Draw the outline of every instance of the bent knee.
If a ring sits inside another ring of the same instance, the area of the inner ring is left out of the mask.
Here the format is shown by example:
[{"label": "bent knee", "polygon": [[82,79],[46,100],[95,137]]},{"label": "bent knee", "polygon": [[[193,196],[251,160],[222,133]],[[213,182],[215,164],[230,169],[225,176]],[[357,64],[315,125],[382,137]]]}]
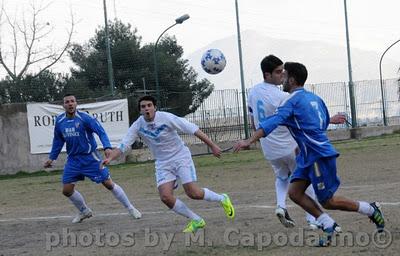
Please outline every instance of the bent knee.
[{"label": "bent knee", "polygon": [[172,205],[173,207],[174,199],[173,195],[165,194],[164,195],[160,195],[160,198],[162,202],[168,206],[171,206]]},{"label": "bent knee", "polygon": [[336,209],[336,206],[334,201],[333,198],[331,198],[323,202],[320,202],[320,203],[324,209],[333,210],[331,209]]},{"label": "bent knee", "polygon": [[64,188],[62,192],[64,196],[69,197],[73,194],[74,190],[65,189]]}]

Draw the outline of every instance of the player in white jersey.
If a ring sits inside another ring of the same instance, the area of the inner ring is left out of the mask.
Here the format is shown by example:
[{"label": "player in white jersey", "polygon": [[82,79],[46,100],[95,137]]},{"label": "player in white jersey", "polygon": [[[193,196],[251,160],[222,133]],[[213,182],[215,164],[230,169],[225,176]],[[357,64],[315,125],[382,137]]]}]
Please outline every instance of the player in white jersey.
[{"label": "player in white jersey", "polygon": [[[286,127],[280,126],[266,137],[260,139],[261,146],[265,159],[270,162],[275,174],[275,180],[276,200],[277,206],[275,213],[283,225],[290,228],[295,226],[294,220],[289,216],[286,205],[286,200],[290,181],[289,177],[296,167],[296,152],[297,144]],[[250,91],[248,98],[248,106],[251,117],[252,126],[255,131],[258,128],[260,123],[270,116],[274,114],[277,108],[281,103],[289,94],[281,90],[278,86],[282,84],[283,78],[283,63],[280,59],[273,55],[269,55],[264,58],[261,63],[261,68],[263,75],[264,81],[254,86]],[[315,219],[311,214],[306,213],[306,219],[310,228],[315,229],[319,226]],[[311,186],[307,190],[307,194],[311,197],[315,199],[315,193]]]},{"label": "player in white jersey", "polygon": [[187,196],[193,199],[220,202],[225,212],[226,216],[230,219],[234,219],[234,209],[228,195],[215,193],[209,189],[198,187],[195,167],[191,155],[190,151],[178,134],[178,131],[189,134],[193,134],[209,146],[214,156],[220,157],[221,153],[221,149],[212,141],[194,124],[185,119],[168,112],[156,111],[156,100],[151,96],[144,96],[138,100],[138,108],[141,115],[131,126],[122,141],[119,147],[113,150],[109,157],[102,162],[107,164],[129,150],[131,146],[140,136],[149,148],[155,159],[155,170],[156,181],[161,201],[175,212],[190,219],[187,227],[182,231],[187,232],[195,232],[196,230],[205,226],[205,220],[191,210],[180,200],[173,195],[173,191],[176,186],[178,180],[180,180]]}]

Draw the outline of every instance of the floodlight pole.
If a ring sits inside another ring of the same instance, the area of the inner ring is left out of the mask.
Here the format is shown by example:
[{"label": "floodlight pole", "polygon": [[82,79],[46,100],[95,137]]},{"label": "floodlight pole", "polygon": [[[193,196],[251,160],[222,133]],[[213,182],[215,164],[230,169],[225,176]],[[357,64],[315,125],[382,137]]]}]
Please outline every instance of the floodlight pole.
[{"label": "floodlight pole", "polygon": [[350,44],[348,27],[347,8],[347,4],[346,0],[344,0],[345,21],[346,34],[347,52],[348,65],[349,83],[349,93],[350,101],[351,113],[352,121],[351,119],[352,128],[356,128],[357,126],[357,117],[355,104],[354,87],[352,76],[351,58],[350,49]]},{"label": "floodlight pole", "polygon": [[112,65],[112,60],[110,47],[110,43],[109,34],[107,17],[106,0],[103,0],[104,12],[105,25],[106,45],[107,61],[108,75],[111,93],[112,96],[114,96],[114,77]]},{"label": "floodlight pole", "polygon": [[393,43],[385,50],[381,56],[379,63],[380,84],[381,95],[382,100],[382,108],[383,120],[384,126],[385,126],[389,125],[387,123],[386,109],[385,105],[384,92],[383,86],[382,71],[382,61],[384,56],[389,49],[399,42],[400,42],[400,39]]},{"label": "floodlight pole", "polygon": [[178,24],[182,24],[185,20],[189,19],[191,17],[187,14],[185,14],[175,19],[175,23],[170,26],[163,31],[159,36],[156,41],[153,50],[154,70],[154,71],[156,87],[156,93],[157,103],[160,109],[161,109],[162,106],[161,101],[160,91],[158,74],[158,70],[157,51],[157,46],[159,41],[165,32],[169,30],[171,28]]},{"label": "floodlight pole", "polygon": [[249,138],[248,121],[247,113],[246,98],[246,92],[244,78],[243,66],[242,53],[241,41],[240,30],[239,17],[238,6],[238,2],[239,1],[235,0],[236,19],[237,27],[238,48],[239,55],[240,73],[241,81],[242,99],[243,111],[244,125],[245,139]]}]

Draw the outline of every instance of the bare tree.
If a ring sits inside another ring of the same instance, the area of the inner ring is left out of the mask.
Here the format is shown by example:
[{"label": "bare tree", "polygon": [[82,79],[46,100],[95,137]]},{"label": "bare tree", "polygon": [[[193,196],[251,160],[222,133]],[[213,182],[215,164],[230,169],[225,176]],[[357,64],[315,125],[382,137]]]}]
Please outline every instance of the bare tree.
[{"label": "bare tree", "polygon": [[[51,3],[44,5],[36,6],[33,1],[30,5],[30,12],[29,21],[23,12],[22,19],[18,21],[16,14],[13,19],[9,16],[4,7],[4,3],[2,4],[0,14],[0,64],[5,70],[8,75],[14,83],[19,83],[29,71],[29,68],[35,68],[35,75],[32,77],[37,77],[43,72],[51,67],[58,62],[70,46],[75,24],[73,15],[71,10],[70,19],[70,24],[67,30],[67,37],[65,43],[58,47],[56,47],[54,42],[46,42],[54,28],[47,22],[41,22],[40,17],[46,9]],[[2,32],[2,26],[8,26],[11,35],[4,38],[12,38],[12,41],[7,48],[4,44]]]}]

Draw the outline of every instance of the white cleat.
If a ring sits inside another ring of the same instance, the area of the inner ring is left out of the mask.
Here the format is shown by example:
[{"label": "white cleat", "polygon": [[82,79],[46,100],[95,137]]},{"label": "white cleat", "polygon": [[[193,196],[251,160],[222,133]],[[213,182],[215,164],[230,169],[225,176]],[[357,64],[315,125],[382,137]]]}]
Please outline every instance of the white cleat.
[{"label": "white cleat", "polygon": [[291,219],[286,209],[282,208],[283,207],[278,207],[277,209],[276,207],[275,213],[278,218],[283,225],[288,228],[293,228],[295,225],[295,223],[293,219]]},{"label": "white cleat", "polygon": [[322,227],[315,221],[307,221],[308,223],[308,230],[312,230],[314,231],[319,229]]},{"label": "white cleat", "polygon": [[128,214],[134,218],[135,219],[139,219],[143,216],[142,215],[136,208],[133,208],[128,210]]},{"label": "white cleat", "polygon": [[87,208],[84,212],[80,212],[72,221],[72,223],[79,223],[83,221],[85,219],[87,219],[93,216],[93,211],[92,213],[91,209]]}]

